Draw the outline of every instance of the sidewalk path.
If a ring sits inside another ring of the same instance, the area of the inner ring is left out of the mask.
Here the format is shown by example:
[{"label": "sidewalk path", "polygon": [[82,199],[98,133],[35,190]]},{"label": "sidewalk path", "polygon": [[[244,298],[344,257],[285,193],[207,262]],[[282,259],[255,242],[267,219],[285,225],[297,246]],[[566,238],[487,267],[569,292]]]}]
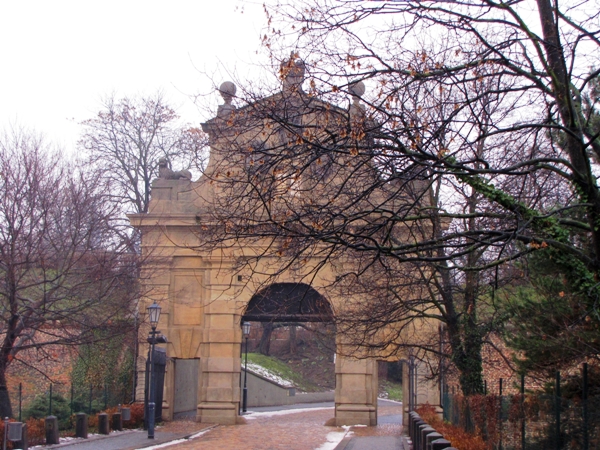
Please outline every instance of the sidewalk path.
[{"label": "sidewalk path", "polygon": [[379,399],[378,404],[378,425],[375,427],[352,427],[350,432],[346,436],[338,445],[334,450],[405,450],[404,444],[404,440],[401,436],[403,431],[402,422],[402,403]]},{"label": "sidewalk path", "polygon": [[[184,421],[171,423],[164,427],[160,427],[155,430],[155,438],[150,440],[147,436],[147,431],[135,430],[127,430],[120,432],[112,432],[108,435],[92,435],[87,439],[74,439],[55,445],[47,446],[29,447],[46,450],[50,449],[73,450],[135,450],[159,445],[184,439],[195,436],[202,432],[209,432],[216,425],[208,424],[201,424],[190,421]],[[172,449],[177,448],[172,445]]]}]

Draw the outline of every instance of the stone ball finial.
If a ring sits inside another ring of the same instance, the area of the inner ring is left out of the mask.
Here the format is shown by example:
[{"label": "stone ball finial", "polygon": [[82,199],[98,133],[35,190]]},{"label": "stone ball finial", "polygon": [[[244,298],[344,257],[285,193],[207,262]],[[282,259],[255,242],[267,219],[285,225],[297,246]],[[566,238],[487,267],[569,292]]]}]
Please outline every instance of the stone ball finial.
[{"label": "stone ball finial", "polygon": [[232,100],[236,93],[237,89],[235,83],[228,81],[224,81],[220,86],[218,90],[223,99],[225,103],[218,106],[217,116],[223,118],[229,117],[231,113],[235,110],[235,106],[232,104]]},{"label": "stone ball finial", "polygon": [[237,89],[236,85],[233,82],[229,81],[225,81],[220,85],[219,89],[218,89],[222,97],[227,104],[230,104],[232,100],[236,93]]},{"label": "stone ball finial", "polygon": [[359,82],[352,83],[349,87],[349,91],[352,96],[360,98],[365,92],[365,84],[361,81],[357,81]]},{"label": "stone ball finial", "polygon": [[348,89],[353,98],[352,104],[350,106],[350,113],[353,118],[357,120],[363,120],[365,115],[365,108],[360,102],[362,96],[365,92],[365,84],[361,81],[350,84]]}]

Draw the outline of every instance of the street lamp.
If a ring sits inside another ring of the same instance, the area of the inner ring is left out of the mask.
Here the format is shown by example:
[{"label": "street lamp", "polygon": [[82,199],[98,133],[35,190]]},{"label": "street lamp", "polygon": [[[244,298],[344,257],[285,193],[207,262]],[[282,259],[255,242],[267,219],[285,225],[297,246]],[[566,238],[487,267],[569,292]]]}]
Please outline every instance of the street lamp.
[{"label": "street lamp", "polygon": [[244,377],[243,396],[242,411],[244,414],[247,410],[247,367],[248,345],[248,340],[250,332],[250,326],[251,326],[250,322],[243,322],[242,327],[243,335],[245,339],[245,360]]},{"label": "street lamp", "polygon": [[151,345],[149,356],[150,365],[149,376],[149,389],[148,412],[148,439],[154,439],[155,411],[155,402],[154,404],[155,390],[152,378],[154,370],[154,349],[157,341],[156,336],[156,328],[158,324],[161,312],[161,307],[155,302],[147,308],[149,320],[151,327],[151,334],[148,341]]}]

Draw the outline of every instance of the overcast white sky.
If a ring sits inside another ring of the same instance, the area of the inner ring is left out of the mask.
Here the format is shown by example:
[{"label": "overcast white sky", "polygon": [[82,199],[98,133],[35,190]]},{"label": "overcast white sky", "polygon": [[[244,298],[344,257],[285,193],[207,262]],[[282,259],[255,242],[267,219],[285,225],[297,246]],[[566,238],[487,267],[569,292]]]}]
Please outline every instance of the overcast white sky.
[{"label": "overcast white sky", "polygon": [[[165,1],[143,0],[71,0],[29,0],[15,1],[3,0],[0,4],[0,130],[14,123],[41,131],[52,141],[72,152],[79,132],[78,122],[90,117],[99,109],[101,97],[114,92],[119,96],[154,93],[161,88],[185,121],[196,124],[209,118],[196,108],[189,97],[194,94],[211,92],[211,81],[203,72],[213,76],[217,83],[228,78],[223,69],[251,74],[253,65],[259,64],[265,57],[255,55],[260,45],[260,34],[266,24],[261,1],[245,0],[175,0]],[[217,105],[218,95],[206,98]]]}]

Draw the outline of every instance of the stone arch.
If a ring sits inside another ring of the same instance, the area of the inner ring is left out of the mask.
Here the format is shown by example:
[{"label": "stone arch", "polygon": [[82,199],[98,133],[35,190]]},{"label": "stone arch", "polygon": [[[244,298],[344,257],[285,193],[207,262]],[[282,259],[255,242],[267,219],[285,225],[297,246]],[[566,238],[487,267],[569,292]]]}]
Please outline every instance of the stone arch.
[{"label": "stone arch", "polygon": [[309,285],[302,283],[274,283],[262,289],[251,297],[241,321],[269,322],[273,321],[296,322],[328,322],[333,320],[333,313],[329,301],[315,289]]},{"label": "stone arch", "polygon": [[[278,282],[264,287],[251,296],[240,319],[240,324],[245,321],[256,322],[334,322],[334,314],[330,301],[314,287],[304,283]],[[339,426],[360,424],[369,425],[377,425],[377,393],[378,385],[376,360],[367,358],[359,359],[345,356],[341,348],[343,344],[343,337],[337,337],[336,341],[335,378],[335,424]]]}]

